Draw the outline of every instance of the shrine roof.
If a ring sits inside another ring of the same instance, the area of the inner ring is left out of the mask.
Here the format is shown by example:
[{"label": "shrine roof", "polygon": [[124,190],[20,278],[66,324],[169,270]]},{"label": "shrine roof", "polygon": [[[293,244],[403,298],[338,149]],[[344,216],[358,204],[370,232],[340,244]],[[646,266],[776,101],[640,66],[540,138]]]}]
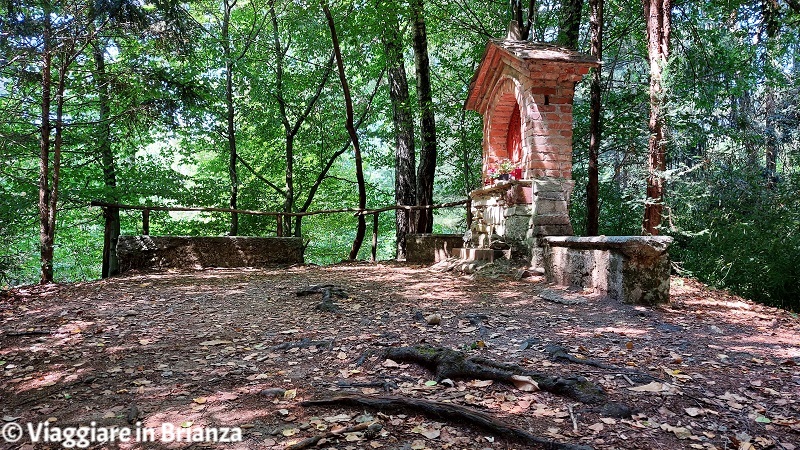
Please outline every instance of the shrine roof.
[{"label": "shrine roof", "polygon": [[464,108],[471,110],[477,110],[480,99],[484,97],[496,81],[502,67],[510,62],[518,69],[528,67],[532,64],[546,63],[569,66],[598,67],[602,64],[597,58],[553,44],[505,39],[490,39],[487,44],[482,60],[470,84],[468,96]]}]

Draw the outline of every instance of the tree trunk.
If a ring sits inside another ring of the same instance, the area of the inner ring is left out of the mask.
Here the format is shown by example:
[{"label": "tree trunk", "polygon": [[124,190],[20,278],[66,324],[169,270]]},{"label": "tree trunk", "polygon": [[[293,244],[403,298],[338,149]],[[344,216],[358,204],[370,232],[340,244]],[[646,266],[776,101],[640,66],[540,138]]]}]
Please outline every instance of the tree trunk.
[{"label": "tree trunk", "polygon": [[774,188],[777,180],[777,162],[778,148],[776,136],[775,115],[775,88],[769,85],[765,87],[765,140],[764,138],[765,146],[766,178],[767,178],[766,185],[768,189]]},{"label": "tree trunk", "polygon": [[63,114],[64,96],[67,68],[69,64],[67,61],[67,56],[63,54],[61,63],[59,67],[57,84],[56,89],[56,104],[55,133],[53,147],[53,157],[48,209],[48,225],[47,229],[49,246],[50,246],[49,255],[51,262],[49,266],[50,274],[49,273],[50,281],[53,281],[53,270],[52,266],[53,252],[55,237],[57,214],[57,206],[59,190],[61,161],[63,137]]},{"label": "tree trunk", "polygon": [[649,128],[647,194],[643,224],[643,233],[657,236],[662,217],[664,190],[664,180],[663,173],[666,167],[666,131],[664,114],[662,110],[664,93],[662,82],[662,71],[669,58],[669,39],[671,28],[671,0],[644,0],[644,11],[647,24],[648,52],[650,67],[650,111]]},{"label": "tree trunk", "polygon": [[[350,92],[343,64],[339,41],[334,21],[327,3],[323,2],[322,7],[327,20],[331,35],[332,43],[339,75],[344,97],[346,110],[346,127],[354,149],[354,156],[356,168],[356,175],[358,186],[358,208],[363,211],[366,207],[366,188],[363,170],[362,156],[360,149],[359,141],[354,122],[354,111]],[[356,259],[364,238],[366,230],[366,222],[363,214],[359,214],[357,230],[349,256],[350,261]]]},{"label": "tree trunk", "polygon": [[533,29],[534,16],[536,9],[535,0],[528,0],[527,13],[526,15],[522,5],[522,0],[511,0],[510,5],[511,3],[512,20],[516,21],[519,27],[522,40],[529,40],[532,27]]},{"label": "tree trunk", "polygon": [[[227,145],[229,153],[229,176],[231,185],[230,190],[230,199],[229,204],[231,209],[237,209],[238,199],[238,190],[237,157],[235,123],[235,111],[233,99],[233,58],[231,53],[230,30],[231,13],[234,5],[227,0],[223,2],[224,13],[221,34],[223,49],[223,57],[225,61],[226,82],[225,89],[227,136]],[[232,211],[229,235],[234,236],[238,235],[238,214]]]},{"label": "tree trunk", "polygon": [[[97,139],[101,160],[105,188],[108,192],[105,199],[110,203],[118,203],[119,199],[116,193],[116,172],[111,140],[110,119],[110,94],[105,65],[103,42],[95,42],[93,49],[93,57],[95,65],[94,80],[98,92],[99,118],[97,129]],[[119,273],[118,259],[116,253],[116,246],[121,229],[120,222],[119,208],[107,206],[104,210],[105,225],[104,230],[103,263],[101,270],[102,279]]]},{"label": "tree trunk", "polygon": [[[385,24],[384,46],[386,54],[390,95],[393,111],[393,121],[395,136],[395,197],[397,205],[416,205],[416,197],[415,152],[413,115],[411,110],[408,83],[406,75],[402,40],[396,12],[382,4],[382,10],[378,12],[387,18]],[[406,256],[405,236],[414,231],[411,229],[410,212],[402,209],[396,211],[396,258],[403,261]]]},{"label": "tree trunk", "polygon": [[579,35],[581,19],[581,15],[583,4],[583,0],[562,0],[561,11],[561,15],[557,40],[559,44],[570,49],[577,50],[579,39]]},{"label": "tree trunk", "polygon": [[764,46],[763,61],[765,78],[764,111],[765,118],[764,141],[766,173],[766,187],[771,190],[775,185],[777,174],[777,155],[778,149],[776,136],[775,117],[775,89],[768,80],[772,58],[770,47],[774,42],[780,28],[780,14],[778,2],[762,1],[761,4],[764,27],[766,31],[766,41]]},{"label": "tree trunk", "polygon": [[53,282],[53,246],[52,235],[49,229],[49,196],[50,192],[49,185],[50,134],[51,130],[50,117],[51,95],[51,67],[52,63],[51,46],[51,25],[49,9],[45,3],[43,38],[41,100],[40,152],[39,165],[39,193],[38,206],[40,217],[40,244],[41,284]]},{"label": "tree trunk", "polygon": [[[601,101],[602,87],[601,83],[602,71],[599,67],[593,69],[590,93],[590,134],[588,164],[587,202],[587,228],[586,232],[588,236],[596,236],[599,232],[599,169],[598,165],[601,136],[602,131],[601,124]],[[602,59],[603,18],[604,0],[589,0],[590,8],[591,54],[599,60]]]},{"label": "tree trunk", "polygon": [[[411,7],[413,38],[413,44],[417,81],[417,91],[421,114],[421,142],[420,161],[417,174],[417,186],[416,199],[418,205],[433,205],[433,190],[437,156],[436,127],[433,107],[426,27],[424,15],[424,0],[411,0]],[[433,213],[431,209],[419,210],[417,221],[417,232],[424,233],[431,233],[433,225]]]}]

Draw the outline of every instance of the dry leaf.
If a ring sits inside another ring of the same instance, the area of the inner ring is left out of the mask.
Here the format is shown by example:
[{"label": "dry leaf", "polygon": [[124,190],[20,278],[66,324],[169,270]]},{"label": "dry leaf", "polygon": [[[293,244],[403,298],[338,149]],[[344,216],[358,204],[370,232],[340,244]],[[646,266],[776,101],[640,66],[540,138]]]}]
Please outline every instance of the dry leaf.
[{"label": "dry leaf", "polygon": [[529,392],[538,391],[539,387],[538,383],[528,376],[512,375],[511,379],[516,388],[522,391]]},{"label": "dry leaf", "polygon": [[418,425],[410,431],[414,433],[420,434],[429,439],[437,439],[440,435],[440,430],[429,428],[423,427],[422,425]]},{"label": "dry leaf", "polygon": [[390,368],[399,368],[400,366],[401,365],[391,359],[386,359],[383,363],[382,365],[385,367]]},{"label": "dry leaf", "polygon": [[668,392],[670,389],[670,385],[666,383],[662,383],[654,381],[650,383],[645,385],[630,387],[629,386],[628,390],[639,392],[654,392],[652,393],[661,392]]},{"label": "dry leaf", "polygon": [[226,340],[212,340],[208,341],[205,341],[200,343],[199,345],[204,346],[214,346],[226,344],[232,344],[232,341]]},{"label": "dry leaf", "polygon": [[684,440],[682,439],[687,439],[692,436],[692,432],[688,429],[684,427],[674,427],[668,424],[663,424],[659,427],[663,430],[671,432],[679,439]]},{"label": "dry leaf", "polygon": [[603,424],[598,422],[588,427],[588,429],[589,429],[595,432],[599,432],[603,430],[604,429],[604,425]]},{"label": "dry leaf", "polygon": [[689,408],[685,408],[684,410],[689,416],[694,417],[701,415],[704,413],[704,409],[691,407]]}]

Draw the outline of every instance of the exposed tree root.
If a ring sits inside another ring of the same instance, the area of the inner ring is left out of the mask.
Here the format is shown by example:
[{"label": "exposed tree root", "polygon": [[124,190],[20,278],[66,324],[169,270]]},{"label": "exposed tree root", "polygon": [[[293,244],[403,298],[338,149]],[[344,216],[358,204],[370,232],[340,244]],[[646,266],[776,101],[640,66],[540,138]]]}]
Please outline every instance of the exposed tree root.
[{"label": "exposed tree root", "polygon": [[572,363],[586,365],[622,374],[630,381],[632,379],[638,382],[645,382],[651,380],[665,381],[657,377],[634,369],[605,364],[591,359],[580,358],[568,353],[564,347],[555,344],[546,346],[545,350],[550,356],[553,361],[566,361]]},{"label": "exposed tree root", "polygon": [[409,347],[389,348],[384,353],[385,357],[397,361],[413,362],[422,365],[434,373],[438,381],[448,378],[452,379],[463,378],[494,380],[514,384],[513,376],[528,376],[536,382],[541,390],[569,397],[584,403],[605,403],[605,393],[603,389],[583,377],[577,376],[564,377],[552,376],[526,370],[516,365],[500,363],[480,357],[466,357],[463,353],[445,348],[437,348],[426,346]]},{"label": "exposed tree root", "polygon": [[485,413],[467,407],[449,403],[444,403],[414,398],[394,397],[371,397],[355,395],[343,395],[330,398],[305,401],[300,404],[304,406],[315,406],[340,404],[374,408],[384,411],[388,408],[411,410],[434,418],[451,420],[458,423],[467,423],[480,426],[496,435],[508,437],[530,445],[530,448],[549,450],[591,450],[591,447],[557,442],[534,435],[522,429],[507,424]]},{"label": "exposed tree root", "polygon": [[322,295],[322,302],[316,306],[316,309],[326,312],[337,312],[339,308],[335,303],[333,303],[332,295],[341,298],[347,298],[348,296],[347,292],[340,287],[335,285],[326,284],[324,285],[315,285],[296,292],[296,296],[306,296],[321,293]]},{"label": "exposed tree root", "polygon": [[588,365],[604,369],[613,370],[619,370],[620,368],[589,359],[578,358],[573,355],[569,354],[565,348],[561,346],[553,344],[546,347],[545,350],[554,361],[560,360],[567,361],[572,363]]}]

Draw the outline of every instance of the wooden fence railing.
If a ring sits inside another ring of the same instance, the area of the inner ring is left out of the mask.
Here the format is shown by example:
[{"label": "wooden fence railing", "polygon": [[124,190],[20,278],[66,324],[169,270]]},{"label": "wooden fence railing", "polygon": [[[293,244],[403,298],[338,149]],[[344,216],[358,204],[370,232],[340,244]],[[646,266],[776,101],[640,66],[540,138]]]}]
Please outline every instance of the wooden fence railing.
[{"label": "wooden fence railing", "polygon": [[[364,215],[372,215],[373,219],[371,254],[371,260],[375,262],[377,255],[379,213],[398,210],[416,211],[425,210],[433,210],[467,205],[467,221],[470,222],[470,199],[431,205],[395,205],[372,209],[347,208],[315,211],[297,212],[264,211],[209,207],[154,206],[131,205],[98,201],[91,201],[91,206],[103,208],[105,213],[107,208],[115,208],[119,210],[142,210],[142,235],[150,235],[150,211],[185,212],[216,212],[275,217],[277,224],[276,233],[277,237],[283,237],[283,217],[300,217],[329,214],[351,213],[355,216]],[[112,274],[116,272],[115,268],[110,266],[116,263],[116,250],[112,245],[103,254],[103,274]],[[106,229],[103,236],[109,236],[112,230]]]}]

